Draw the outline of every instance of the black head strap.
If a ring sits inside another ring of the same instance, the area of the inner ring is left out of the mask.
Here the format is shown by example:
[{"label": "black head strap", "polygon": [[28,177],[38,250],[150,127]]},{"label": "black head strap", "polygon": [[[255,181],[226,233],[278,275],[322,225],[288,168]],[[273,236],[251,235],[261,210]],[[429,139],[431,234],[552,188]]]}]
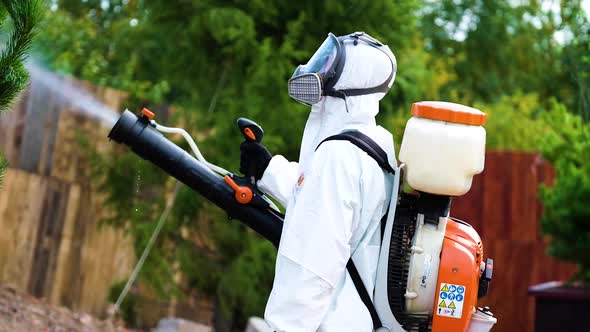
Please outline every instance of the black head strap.
[{"label": "black head strap", "polygon": [[[362,32],[357,32],[337,38],[341,46],[340,49],[341,54],[335,69],[335,74],[324,84],[324,95],[344,99],[349,96],[355,96],[372,94],[377,93],[386,93],[389,89],[389,85],[397,69],[396,63],[390,58],[389,54],[380,48],[384,45],[377,40]],[[346,60],[346,54],[344,42],[352,39],[355,46],[361,41],[368,45],[377,49],[387,55],[392,65],[392,69],[389,76],[384,82],[377,86],[369,88],[349,89],[334,89],[334,86],[339,79],[343,71]]]},{"label": "black head strap", "polygon": [[344,99],[347,97],[352,96],[366,95],[376,93],[386,93],[389,89],[389,84],[391,81],[395,72],[396,71],[392,70],[388,78],[384,82],[377,86],[369,88],[351,89],[341,89],[337,90],[332,88],[326,90],[324,94],[328,96],[336,97]]}]

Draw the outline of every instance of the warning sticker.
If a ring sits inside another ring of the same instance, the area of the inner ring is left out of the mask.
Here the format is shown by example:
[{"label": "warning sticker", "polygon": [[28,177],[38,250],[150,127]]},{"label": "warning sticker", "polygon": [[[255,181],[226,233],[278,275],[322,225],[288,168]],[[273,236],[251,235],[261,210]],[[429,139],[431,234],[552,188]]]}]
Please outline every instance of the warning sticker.
[{"label": "warning sticker", "polygon": [[455,318],[461,318],[462,316],[465,288],[464,286],[447,283],[441,283],[439,292],[438,297],[437,315]]}]

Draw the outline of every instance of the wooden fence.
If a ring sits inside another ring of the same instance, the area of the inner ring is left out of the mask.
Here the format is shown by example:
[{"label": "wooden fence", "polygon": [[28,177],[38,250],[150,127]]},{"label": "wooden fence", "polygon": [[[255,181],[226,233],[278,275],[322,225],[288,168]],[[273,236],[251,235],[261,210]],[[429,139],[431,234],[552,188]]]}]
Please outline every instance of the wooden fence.
[{"label": "wooden fence", "polygon": [[50,88],[42,84],[33,75],[31,85],[16,104],[11,112],[3,113],[0,119],[0,150],[9,163],[9,167],[0,194],[0,282],[12,285],[35,296],[47,298],[50,302],[102,316],[106,311],[108,294],[112,285],[128,276],[135,260],[131,239],[121,231],[108,227],[99,227],[100,220],[104,215],[101,196],[93,190],[89,177],[89,162],[79,143],[79,133],[96,143],[99,149],[108,150],[109,145],[106,139],[108,128],[80,111],[75,105],[59,97],[55,90],[63,88],[62,84],[73,84],[82,87],[112,108],[118,110],[125,95],[110,89],[98,89],[82,82],[75,82],[55,76],[54,83],[58,85]]},{"label": "wooden fence", "polygon": [[475,177],[472,188],[465,196],[454,199],[451,210],[452,216],[465,220],[475,227],[483,240],[485,257],[494,258],[494,274],[490,287],[489,295],[479,301],[480,306],[488,305],[499,320],[493,331],[498,332],[532,332],[534,327],[534,300],[526,294],[528,286],[551,280],[564,280],[570,277],[575,270],[574,266],[559,262],[545,254],[546,244],[540,234],[540,220],[542,212],[542,207],[538,199],[538,187],[540,183],[551,184],[555,176],[553,168],[541,159],[538,154],[527,153],[487,152],[484,172]]}]

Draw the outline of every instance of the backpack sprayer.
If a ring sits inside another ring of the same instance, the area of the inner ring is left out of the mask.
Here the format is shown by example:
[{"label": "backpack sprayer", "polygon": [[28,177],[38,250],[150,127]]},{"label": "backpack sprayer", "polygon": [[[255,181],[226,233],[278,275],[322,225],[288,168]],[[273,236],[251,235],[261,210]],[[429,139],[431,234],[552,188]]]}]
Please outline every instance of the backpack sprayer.
[{"label": "backpack sprayer", "polygon": [[[472,176],[483,170],[483,153],[485,146],[485,130],[481,126],[485,120],[483,113],[465,106],[450,103],[422,102],[413,105],[412,112],[414,116],[407,124],[399,160],[404,162],[395,178],[395,187],[399,193],[393,215],[385,224],[373,302],[383,324],[378,331],[403,332],[488,332],[497,321],[488,309],[476,307],[478,297],[486,296],[493,269],[493,260],[483,258],[483,246],[477,233],[468,223],[449,217],[451,196],[462,195],[470,189]],[[190,135],[183,129],[166,127],[158,124],[149,110],[143,109],[139,117],[126,110],[111,130],[108,137],[118,143],[127,145],[134,153],[156,165],[227,212],[230,218],[239,220],[278,247],[284,217],[274,205],[257,187],[253,179],[239,176],[206,161]],[[250,120],[240,118],[237,125],[245,139],[261,142],[263,135],[262,128]],[[186,139],[196,158],[164,137],[162,133],[180,134]],[[452,150],[459,153],[452,154],[451,163],[433,162],[427,158],[440,160],[441,155]],[[402,179],[419,192],[410,194],[400,191]],[[454,164],[461,165],[453,169],[444,167]],[[461,151],[467,156],[461,160]],[[433,171],[433,165],[442,167]]]}]

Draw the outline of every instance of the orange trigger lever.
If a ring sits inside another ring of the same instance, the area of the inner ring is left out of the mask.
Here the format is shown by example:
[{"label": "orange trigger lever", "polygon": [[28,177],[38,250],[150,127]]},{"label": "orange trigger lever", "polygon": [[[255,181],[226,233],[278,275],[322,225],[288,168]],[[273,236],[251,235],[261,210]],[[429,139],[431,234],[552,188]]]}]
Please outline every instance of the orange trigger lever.
[{"label": "orange trigger lever", "polygon": [[247,187],[237,185],[233,179],[228,175],[224,176],[224,180],[235,192],[235,200],[242,204],[247,204],[251,201],[253,197],[253,193],[251,189]]},{"label": "orange trigger lever", "polygon": [[249,128],[245,128],[244,131],[245,133],[251,140],[256,141],[256,137],[253,131]]}]

